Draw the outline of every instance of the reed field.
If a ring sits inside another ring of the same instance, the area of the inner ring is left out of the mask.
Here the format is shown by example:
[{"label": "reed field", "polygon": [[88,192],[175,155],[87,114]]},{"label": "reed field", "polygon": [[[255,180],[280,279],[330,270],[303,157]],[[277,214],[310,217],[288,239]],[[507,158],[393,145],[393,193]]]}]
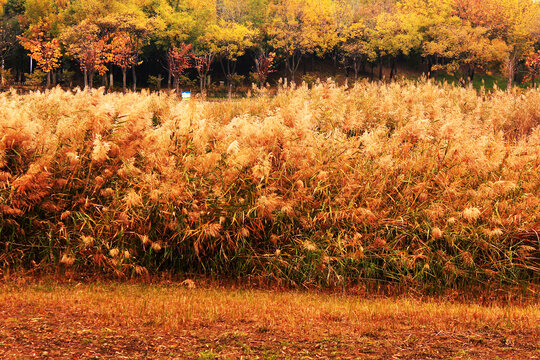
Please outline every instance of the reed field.
[{"label": "reed field", "polygon": [[124,277],[145,277],[165,272],[233,279],[250,279],[253,283],[321,287],[371,282],[437,289],[468,287],[537,286],[540,278],[540,89],[484,92],[440,83],[399,81],[387,84],[362,82],[349,89],[321,81],[312,87],[280,87],[275,94],[254,90],[251,96],[237,101],[215,102],[193,99],[181,102],[176,95],[151,93],[105,94],[100,90],[71,92],[58,89],[21,95],[9,91],[0,95],[0,267],[5,274],[20,269],[39,272],[54,271]]}]

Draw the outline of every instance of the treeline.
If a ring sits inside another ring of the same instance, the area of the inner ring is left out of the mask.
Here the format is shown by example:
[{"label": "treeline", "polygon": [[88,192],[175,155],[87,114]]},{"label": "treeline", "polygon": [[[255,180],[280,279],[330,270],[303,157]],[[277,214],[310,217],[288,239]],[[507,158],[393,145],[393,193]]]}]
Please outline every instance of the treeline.
[{"label": "treeline", "polygon": [[[356,80],[361,73],[371,72],[372,77],[383,78],[382,66],[388,66],[390,79],[396,75],[397,61],[406,61],[427,72],[444,71],[471,80],[478,72],[505,74],[509,86],[513,85],[517,75],[533,84],[540,71],[540,4],[534,0],[215,0],[0,0],[0,51],[2,87],[23,79],[40,82],[46,74],[48,86],[56,82],[59,74],[65,84],[72,85],[76,74],[82,74],[85,87],[92,87],[95,76],[100,75],[104,85],[113,87],[113,72],[122,74],[123,91],[126,91],[128,75],[135,90],[138,73],[159,89],[165,73],[168,88],[179,89],[181,82],[197,81],[202,94],[209,88],[208,74],[218,69],[225,80],[230,96],[234,84],[244,79],[236,73],[250,74],[251,81],[264,85],[270,73],[278,69],[285,71],[290,81],[297,81],[297,72],[302,61],[317,57],[332,61],[335,70],[342,69]],[[33,63],[42,71],[31,76]],[[184,75],[190,70],[190,79]]]}]

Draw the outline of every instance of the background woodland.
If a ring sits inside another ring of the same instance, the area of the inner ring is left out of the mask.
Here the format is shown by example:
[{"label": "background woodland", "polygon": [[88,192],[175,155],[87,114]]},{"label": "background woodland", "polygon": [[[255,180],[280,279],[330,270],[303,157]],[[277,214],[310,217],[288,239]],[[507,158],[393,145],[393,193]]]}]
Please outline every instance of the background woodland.
[{"label": "background woodland", "polygon": [[221,84],[222,90],[230,95],[242,87],[254,83],[260,85],[286,77],[288,81],[313,83],[318,76],[330,76],[354,81],[360,77],[393,79],[399,71],[406,71],[402,75],[448,75],[465,82],[474,80],[477,75],[498,76],[511,86],[517,82],[526,86],[533,84],[540,71],[540,4],[532,0],[221,0],[214,1],[187,0],[0,0],[0,37],[1,83],[4,88],[14,85],[47,86],[58,83],[66,87],[93,87],[98,85],[112,88],[116,81],[119,89],[136,88],[137,84],[155,89],[165,88],[190,90],[205,93]]}]

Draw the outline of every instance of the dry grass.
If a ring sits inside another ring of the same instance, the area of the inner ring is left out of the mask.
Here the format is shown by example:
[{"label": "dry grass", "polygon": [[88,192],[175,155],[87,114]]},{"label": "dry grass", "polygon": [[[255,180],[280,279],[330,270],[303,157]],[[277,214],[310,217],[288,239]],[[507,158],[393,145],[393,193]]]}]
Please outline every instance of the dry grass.
[{"label": "dry grass", "polygon": [[[89,354],[99,354],[98,358],[114,358],[114,354],[134,358],[262,358],[367,358],[440,359],[533,358],[539,354],[540,312],[537,306],[500,305],[484,306],[469,304],[417,300],[409,298],[365,299],[351,296],[325,295],[311,293],[189,288],[184,286],[158,285],[78,284],[72,285],[37,284],[27,285],[7,283],[0,285],[0,302],[5,305],[0,312],[0,332],[4,348],[0,352],[3,358],[12,358],[25,351],[46,352],[54,358],[82,357]],[[53,340],[64,342],[52,347]]]},{"label": "dry grass", "polygon": [[17,266],[38,270],[55,267],[111,273],[123,277],[168,269],[233,276],[253,276],[271,282],[312,286],[351,283],[368,279],[412,285],[440,287],[538,283],[540,198],[540,91],[479,93],[474,90],[422,82],[381,84],[361,83],[349,90],[327,83],[295,89],[280,89],[274,98],[262,94],[232,103],[178,102],[176,98],[153,94],[104,94],[99,91],[74,93],[57,90],[20,96],[9,92],[0,95],[0,209],[2,246],[0,264],[3,268]]}]

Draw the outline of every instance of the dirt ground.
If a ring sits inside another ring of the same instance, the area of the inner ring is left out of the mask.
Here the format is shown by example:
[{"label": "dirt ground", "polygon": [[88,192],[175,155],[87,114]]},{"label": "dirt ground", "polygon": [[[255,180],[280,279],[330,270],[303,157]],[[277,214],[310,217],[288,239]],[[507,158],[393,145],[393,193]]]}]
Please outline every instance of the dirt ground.
[{"label": "dirt ground", "polygon": [[[498,320],[496,311],[484,319],[481,310],[460,315],[459,308],[450,310],[443,306],[442,310],[435,305],[415,305],[418,310],[402,305],[403,310],[391,310],[391,301],[364,303],[342,307],[339,298],[319,300],[315,294],[307,298],[303,295],[239,294],[223,291],[222,306],[213,307],[213,303],[220,303],[220,291],[185,296],[186,289],[170,291],[159,302],[151,303],[157,295],[141,295],[143,290],[126,293],[117,289],[100,291],[93,288],[77,289],[18,290],[0,285],[0,359],[472,359],[540,359],[540,332],[538,311],[528,315],[526,309],[514,316]],[[174,299],[185,298],[186,302],[178,303]],[[501,314],[511,310],[501,309]]]}]

